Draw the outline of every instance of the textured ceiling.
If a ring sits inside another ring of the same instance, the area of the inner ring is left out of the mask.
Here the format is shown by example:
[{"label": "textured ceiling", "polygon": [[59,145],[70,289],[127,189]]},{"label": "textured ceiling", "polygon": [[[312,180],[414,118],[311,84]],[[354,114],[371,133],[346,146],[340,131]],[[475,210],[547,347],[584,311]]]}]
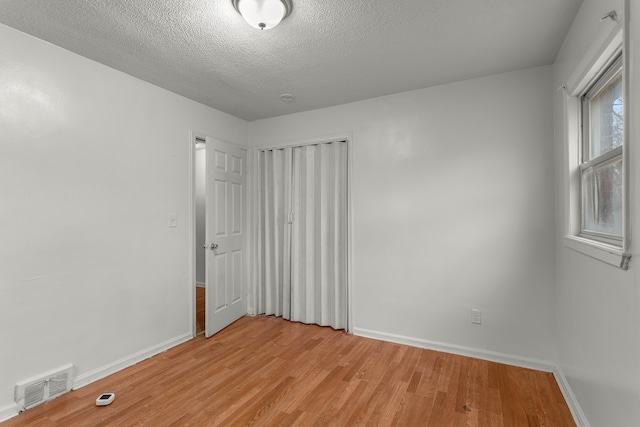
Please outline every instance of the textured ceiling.
[{"label": "textured ceiling", "polygon": [[[293,12],[276,29],[261,31],[250,27],[237,13],[229,0],[0,0],[0,22],[187,97],[246,120],[253,120],[347,103],[373,97],[552,63],[583,0],[294,0]],[[279,99],[282,93],[295,94],[295,102],[284,103]]]}]

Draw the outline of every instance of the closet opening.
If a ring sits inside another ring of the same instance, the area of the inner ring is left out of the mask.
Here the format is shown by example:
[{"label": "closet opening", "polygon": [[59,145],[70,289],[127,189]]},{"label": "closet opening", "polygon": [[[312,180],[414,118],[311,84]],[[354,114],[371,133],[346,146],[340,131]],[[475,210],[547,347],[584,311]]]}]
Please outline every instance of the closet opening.
[{"label": "closet opening", "polygon": [[326,142],[258,150],[258,200],[257,313],[282,317],[289,320],[341,329],[349,331],[349,250],[350,244],[349,213],[349,144],[345,138]]}]

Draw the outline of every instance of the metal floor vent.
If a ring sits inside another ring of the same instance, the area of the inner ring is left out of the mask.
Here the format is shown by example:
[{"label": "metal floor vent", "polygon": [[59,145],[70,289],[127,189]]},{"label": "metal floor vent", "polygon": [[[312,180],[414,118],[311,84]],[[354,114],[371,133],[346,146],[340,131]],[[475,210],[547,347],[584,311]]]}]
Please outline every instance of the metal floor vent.
[{"label": "metal floor vent", "polygon": [[20,412],[33,407],[50,400],[71,390],[73,379],[73,365],[69,364],[56,369],[17,383],[15,389],[15,400]]}]

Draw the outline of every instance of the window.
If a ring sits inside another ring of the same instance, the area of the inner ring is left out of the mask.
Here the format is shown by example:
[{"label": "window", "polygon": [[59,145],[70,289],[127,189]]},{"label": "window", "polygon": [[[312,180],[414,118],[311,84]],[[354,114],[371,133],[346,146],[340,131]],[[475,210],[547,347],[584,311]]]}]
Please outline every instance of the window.
[{"label": "window", "polygon": [[592,45],[563,86],[564,130],[566,161],[565,178],[568,185],[565,202],[565,224],[567,233],[564,239],[564,247],[627,271],[631,255],[630,249],[628,204],[629,196],[629,174],[627,157],[630,141],[625,132],[628,127],[628,77],[626,73],[629,62],[624,40],[627,30],[620,22],[601,43]]},{"label": "window", "polygon": [[581,130],[581,160],[579,168],[580,178],[581,217],[580,236],[589,239],[619,247],[623,247],[624,227],[624,204],[623,154],[624,144],[623,109],[623,84],[622,59],[620,55],[616,60],[598,75],[593,83],[580,97],[582,125]]}]

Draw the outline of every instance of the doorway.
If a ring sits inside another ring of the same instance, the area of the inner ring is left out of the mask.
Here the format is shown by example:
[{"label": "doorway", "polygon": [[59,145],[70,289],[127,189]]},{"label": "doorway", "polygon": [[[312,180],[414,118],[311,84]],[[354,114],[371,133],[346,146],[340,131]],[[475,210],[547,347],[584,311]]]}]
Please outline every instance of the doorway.
[{"label": "doorway", "polygon": [[191,179],[191,247],[193,311],[194,336],[203,334],[208,338],[247,313],[248,272],[247,265],[248,229],[247,218],[247,172],[248,148],[207,136],[192,134],[190,163]]},{"label": "doorway", "polygon": [[195,271],[195,335],[200,335],[205,333],[205,311],[206,289],[206,251],[205,247],[206,241],[206,145],[206,139],[198,136],[194,138],[195,149],[194,160],[194,194],[195,224],[194,246],[196,266]]}]

